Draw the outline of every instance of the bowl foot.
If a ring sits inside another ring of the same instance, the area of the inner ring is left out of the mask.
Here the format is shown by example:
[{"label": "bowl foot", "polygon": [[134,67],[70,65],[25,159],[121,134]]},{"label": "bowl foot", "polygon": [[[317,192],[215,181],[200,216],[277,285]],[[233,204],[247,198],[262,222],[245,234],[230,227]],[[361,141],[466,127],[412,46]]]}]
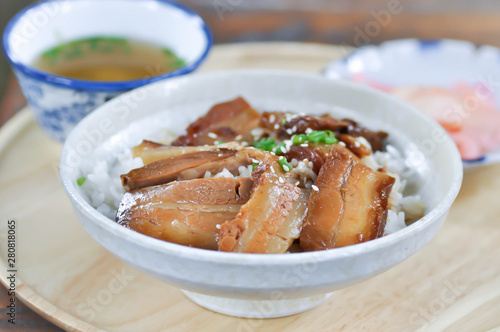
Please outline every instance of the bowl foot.
[{"label": "bowl foot", "polygon": [[272,318],[288,316],[306,311],[316,307],[323,303],[332,293],[303,298],[276,300],[250,300],[236,299],[206,295],[183,290],[181,290],[190,300],[203,307],[216,312],[237,317],[262,319],[263,318]]}]

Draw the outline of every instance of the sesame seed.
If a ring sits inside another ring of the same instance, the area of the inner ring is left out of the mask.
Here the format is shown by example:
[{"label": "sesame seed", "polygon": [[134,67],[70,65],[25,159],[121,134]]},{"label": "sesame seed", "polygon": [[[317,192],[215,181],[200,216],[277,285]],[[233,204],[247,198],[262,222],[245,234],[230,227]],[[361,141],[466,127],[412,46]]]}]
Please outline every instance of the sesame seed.
[{"label": "sesame seed", "polygon": [[300,144],[300,146],[304,147],[308,147],[308,144],[306,143],[302,143],[304,144]]},{"label": "sesame seed", "polygon": [[310,128],[308,128],[305,130],[305,134],[309,134],[308,135],[312,133],[314,131]]},{"label": "sesame seed", "polygon": [[346,147],[346,144],[345,143],[341,141],[342,142],[339,142],[340,145],[344,147]]},{"label": "sesame seed", "polygon": [[292,129],[290,128],[286,130],[287,134],[292,135],[293,133]]},{"label": "sesame seed", "polygon": [[255,128],[253,129],[252,129],[250,133],[251,133],[252,136],[254,136],[254,138],[260,137],[263,133],[263,129],[261,128]]},{"label": "sesame seed", "polygon": [[357,141],[354,143],[355,147],[359,147],[358,148],[362,145]]},{"label": "sesame seed", "polygon": [[241,140],[242,139],[242,135],[239,135],[235,137],[235,140]]},{"label": "sesame seed", "polygon": [[221,225],[219,224],[217,224],[216,227],[217,229],[221,229]]},{"label": "sesame seed", "polygon": [[285,182],[284,178],[280,177],[279,178],[279,182],[281,183],[285,183]]},{"label": "sesame seed", "polygon": [[206,135],[208,135],[208,137],[215,139],[218,137],[215,133],[211,132],[210,132]]},{"label": "sesame seed", "polygon": [[274,127],[275,130],[279,129],[280,125],[279,127],[279,124],[275,124]]},{"label": "sesame seed", "polygon": [[242,146],[248,146],[248,142],[244,141],[240,143]]},{"label": "sesame seed", "polygon": [[319,188],[315,185],[310,186],[312,187],[312,189],[318,192],[319,192]]},{"label": "sesame seed", "polygon": [[274,123],[276,119],[275,115],[273,114],[271,114],[271,116],[269,118],[270,123]]},{"label": "sesame seed", "polygon": [[293,129],[294,134],[297,130],[297,126],[295,126],[297,125],[293,126],[292,131]]}]

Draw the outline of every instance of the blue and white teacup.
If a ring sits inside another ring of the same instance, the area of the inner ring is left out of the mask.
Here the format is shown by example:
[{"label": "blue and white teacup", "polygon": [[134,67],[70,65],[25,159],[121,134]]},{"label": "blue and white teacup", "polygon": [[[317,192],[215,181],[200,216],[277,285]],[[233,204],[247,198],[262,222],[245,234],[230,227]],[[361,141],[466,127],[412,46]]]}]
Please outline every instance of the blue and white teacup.
[{"label": "blue and white teacup", "polygon": [[[30,6],[18,13],[8,24],[3,35],[3,48],[6,56],[10,63],[37,122],[49,136],[62,143],[76,124],[84,117],[105,102],[126,91],[157,81],[189,73],[196,69],[205,59],[212,45],[211,31],[201,17],[187,8],[165,0],[108,0],[104,1],[86,0],[48,0]],[[60,76],[45,72],[33,67],[33,62],[44,52],[64,43],[79,39],[97,36],[113,36],[146,42],[170,49],[185,61],[186,65],[174,71],[137,80],[113,82],[106,82],[79,80]]]}]

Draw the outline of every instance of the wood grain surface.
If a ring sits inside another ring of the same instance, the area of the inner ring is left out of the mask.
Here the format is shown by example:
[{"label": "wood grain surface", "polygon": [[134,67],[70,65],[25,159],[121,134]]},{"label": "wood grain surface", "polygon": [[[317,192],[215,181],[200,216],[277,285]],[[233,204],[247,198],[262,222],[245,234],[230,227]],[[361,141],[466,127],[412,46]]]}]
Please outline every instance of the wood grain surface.
[{"label": "wood grain surface", "polygon": [[[78,223],[58,179],[57,164],[61,146],[46,137],[34,123],[30,114],[25,109],[0,130],[0,240],[5,243],[6,219],[16,218],[18,227],[18,296],[31,308],[59,326],[68,330],[95,331],[102,329],[112,331],[281,331],[331,331],[336,330],[411,331],[419,329],[433,331],[486,331],[500,326],[500,248],[498,244],[500,207],[497,197],[500,190],[500,165],[485,167],[481,171],[466,174],[462,189],[443,228],[433,240],[419,252],[398,266],[372,279],[337,292],[325,303],[316,309],[294,316],[270,320],[242,319],[217,314],[197,306],[185,298],[178,289],[156,280],[124,264],[106,251],[90,238]],[[287,68],[318,73],[331,58],[341,55],[342,49],[318,45],[291,44],[249,45],[217,47],[202,70],[208,71],[224,68]],[[2,243],[0,255],[0,270],[5,271],[5,247]],[[2,271],[0,278],[5,284],[5,275]]]}]

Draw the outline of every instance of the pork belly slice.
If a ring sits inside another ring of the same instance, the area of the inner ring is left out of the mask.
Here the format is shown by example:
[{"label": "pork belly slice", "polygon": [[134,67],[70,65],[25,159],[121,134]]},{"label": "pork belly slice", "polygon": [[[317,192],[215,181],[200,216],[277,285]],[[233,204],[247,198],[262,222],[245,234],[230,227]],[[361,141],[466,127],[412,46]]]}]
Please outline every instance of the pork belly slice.
[{"label": "pork belly slice", "polygon": [[337,134],[336,138],[345,143],[347,148],[353,152],[357,157],[362,158],[371,155],[371,152],[368,147],[359,143],[356,139],[356,138],[350,135],[346,134]]},{"label": "pork belly slice", "polygon": [[343,128],[340,132],[341,133],[347,134],[354,137],[363,137],[369,142],[371,146],[373,151],[383,151],[383,144],[384,140],[388,137],[388,133],[381,131],[372,131],[359,125],[356,121],[349,119],[344,119],[341,121],[349,123],[349,125],[347,128]]},{"label": "pork belly slice", "polygon": [[[281,138],[289,138],[293,135],[300,134],[305,134],[307,129],[316,130],[330,130],[336,134],[347,134],[354,137],[362,136],[370,143],[374,151],[381,151],[383,148],[383,142],[388,135],[387,133],[380,131],[375,132],[361,126],[356,121],[349,119],[337,119],[328,114],[320,115],[310,115],[298,116],[294,114],[288,116],[293,118],[289,121],[286,120],[287,117],[286,113],[276,112],[264,112],[262,114],[260,126],[267,130],[276,132],[277,136]],[[292,130],[290,135],[290,130]]]},{"label": "pork belly slice", "polygon": [[[288,118],[292,118],[287,122],[287,113],[275,112],[262,112],[261,125],[263,128],[272,130],[277,132],[278,136],[287,138],[293,135],[305,133],[307,129],[318,130],[330,130],[337,133],[340,129],[348,129],[349,123],[332,117],[326,114],[317,116],[311,115],[299,115],[288,113]],[[287,133],[288,129],[294,130],[292,134]],[[276,127],[277,124],[279,128]]]},{"label": "pork belly slice", "polygon": [[133,159],[138,157],[143,160],[144,166],[154,162],[169,158],[177,157],[182,155],[196,152],[216,150],[219,149],[226,149],[238,151],[245,148],[237,142],[235,142],[216,145],[194,146],[171,146],[162,144],[147,140],[144,140],[142,143],[132,148]]},{"label": "pork belly slice", "polygon": [[215,105],[210,109],[208,113],[197,120],[188,127],[185,135],[179,137],[171,144],[174,146],[184,146],[213,145],[217,141],[229,142],[234,140],[239,135],[245,135],[258,126],[260,121],[260,113],[254,109],[242,98],[239,97],[233,100]]},{"label": "pork belly slice", "polygon": [[307,212],[307,201],[309,197],[309,191],[307,190],[301,189],[299,196],[293,203],[293,205],[287,217],[283,223],[278,229],[276,236],[273,236],[268,243],[266,251],[269,253],[283,253],[289,250],[295,239],[299,238],[303,222]]},{"label": "pork belly slice", "polygon": [[116,219],[118,223],[143,234],[159,239],[184,245],[201,248],[217,250],[218,225],[234,218],[240,210],[241,206],[249,200],[253,184],[253,180],[246,178],[233,179],[229,178],[209,178],[175,182],[163,185],[134,190],[125,194],[119,207]]},{"label": "pork belly slice", "polygon": [[373,171],[368,167],[360,163],[356,163],[352,169],[344,188],[344,213],[340,228],[334,247],[342,247],[371,240],[379,237],[383,235],[387,217],[388,209],[388,201],[395,179],[385,173]]},{"label": "pork belly slice", "polygon": [[306,159],[313,163],[313,171],[318,174],[326,159],[328,154],[332,147],[332,145],[318,144],[309,144],[309,146],[292,145],[287,151],[284,155],[290,163],[294,158],[298,161],[302,161]]},{"label": "pork belly slice", "polygon": [[306,205],[306,197],[299,188],[288,182],[280,173],[267,170],[260,175],[256,181],[249,201],[243,206],[236,217],[222,224],[219,237],[219,250],[229,252],[260,253],[284,253],[291,245],[294,239],[298,238],[305,213]]},{"label": "pork belly slice", "polygon": [[[237,143],[224,144],[227,147],[213,146],[189,147],[168,147],[159,145],[148,141],[134,148],[142,154],[149,163],[142,167],[132,170],[127,174],[121,175],[122,183],[126,190],[135,189],[162,184],[177,180],[187,180],[204,177],[207,171],[213,174],[221,172],[224,168],[233,174],[238,172],[240,166],[249,166],[256,162],[260,163],[255,168],[255,178],[259,176],[266,168],[272,168],[281,173],[282,171],[278,164],[278,157],[266,151],[259,150],[252,147],[243,147]],[[188,149],[189,153],[184,154]],[[152,148],[143,148],[149,146]]]},{"label": "pork belly slice", "polygon": [[307,251],[328,249],[350,245],[375,239],[383,234],[387,215],[389,194],[396,179],[382,172],[375,172],[360,162],[359,158],[347,149],[341,146],[334,146],[324,164],[319,174],[308,201],[308,212],[303,225],[303,229],[300,236],[300,246]]},{"label": "pork belly slice", "polygon": [[239,166],[246,166],[252,163],[245,155],[237,155],[237,151],[229,149],[217,148],[207,151],[201,151],[179,155],[156,161],[140,168],[132,170],[127,174],[121,175],[122,183],[126,190],[136,189],[151,186],[167,183],[176,180],[178,181],[198,178],[202,178],[207,171],[214,173],[218,173],[225,168],[232,172],[237,171]]}]

